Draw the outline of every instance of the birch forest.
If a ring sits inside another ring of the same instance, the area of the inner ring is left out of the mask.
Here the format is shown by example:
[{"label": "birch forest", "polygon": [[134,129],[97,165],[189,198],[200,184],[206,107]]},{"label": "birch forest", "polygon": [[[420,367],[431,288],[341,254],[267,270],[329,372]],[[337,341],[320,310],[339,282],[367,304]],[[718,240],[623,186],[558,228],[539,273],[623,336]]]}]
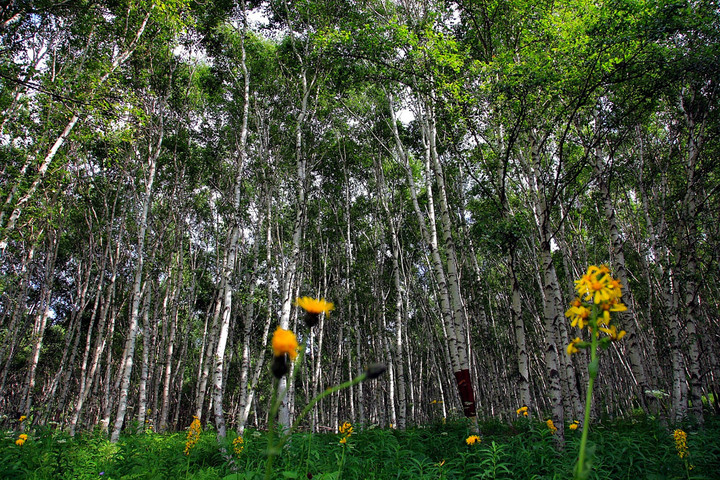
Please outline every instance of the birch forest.
[{"label": "birch forest", "polygon": [[[692,419],[699,424],[720,410],[720,12],[711,0],[224,0],[203,2],[184,0],[14,0],[0,5],[0,426],[48,426],[73,434],[100,429],[113,443],[123,434],[184,431],[195,416],[222,439],[228,430],[267,429],[273,388],[271,336],[278,326],[295,332],[306,351],[287,382],[279,423],[289,426],[312,397],[363,373],[370,364],[386,365],[383,376],[325,396],[300,423],[305,432],[335,432],[343,422],[401,430],[456,418],[514,420],[523,405],[530,416],[560,425],[583,417],[591,352],[567,354],[574,338],[583,336],[565,315],[576,296],[575,283],[591,265],[604,265],[622,285],[623,310],[613,323],[626,334],[600,355],[592,418],[617,418],[644,411],[672,423]],[[335,305],[309,330],[297,298],[326,299]]]}]

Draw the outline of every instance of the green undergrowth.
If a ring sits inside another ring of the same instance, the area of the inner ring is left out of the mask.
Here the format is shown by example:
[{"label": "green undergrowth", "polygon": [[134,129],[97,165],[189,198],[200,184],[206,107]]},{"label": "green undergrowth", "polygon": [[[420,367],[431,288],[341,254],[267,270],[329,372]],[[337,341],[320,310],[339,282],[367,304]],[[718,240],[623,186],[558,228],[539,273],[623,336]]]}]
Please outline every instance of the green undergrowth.
[{"label": "green undergrowth", "polygon": [[[553,437],[543,422],[521,418],[511,425],[494,422],[482,422],[483,437],[480,443],[470,446],[464,441],[472,433],[467,424],[461,421],[408,429],[404,432],[377,428],[356,428],[345,445],[339,443],[340,435],[296,433],[275,461],[274,478],[281,479],[514,479],[571,479],[579,444],[580,431],[567,429],[565,451],[558,450]],[[30,432],[24,445],[15,445],[20,432],[6,431],[0,433],[0,478],[15,479],[242,479],[264,479],[267,438],[265,432],[245,431],[243,450],[238,456],[233,453],[234,433],[229,434],[226,449],[233,456],[235,464],[226,460],[217,445],[214,432],[206,429],[187,457],[184,453],[187,433],[129,435],[112,445],[101,433],[88,433],[71,438],[58,430],[40,429]],[[595,423],[589,437],[594,449],[592,479],[716,479],[720,470],[720,418],[709,417],[704,427],[681,426],[687,433],[688,457],[682,459],[678,456],[671,429],[645,417]]]}]

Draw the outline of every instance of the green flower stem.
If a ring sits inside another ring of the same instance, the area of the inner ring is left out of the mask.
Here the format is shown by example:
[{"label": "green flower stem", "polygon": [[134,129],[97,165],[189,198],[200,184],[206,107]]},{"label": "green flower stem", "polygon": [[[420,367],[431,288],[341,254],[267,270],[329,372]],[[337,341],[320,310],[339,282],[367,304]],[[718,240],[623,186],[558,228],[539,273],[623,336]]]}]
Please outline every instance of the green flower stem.
[{"label": "green flower stem", "polygon": [[331,388],[329,388],[315,397],[309,402],[295,421],[292,426],[291,431],[295,430],[301,421],[309,412],[314,406],[314,405],[327,396],[338,391],[355,385],[366,379],[366,373],[362,373],[362,374],[349,381],[343,383]]},{"label": "green flower stem", "polygon": [[280,402],[278,400],[278,394],[279,380],[274,378],[271,402],[271,410],[268,422],[268,447],[267,445],[268,458],[266,462],[266,466],[265,479],[267,480],[271,478],[273,461],[276,454],[276,448],[274,447],[275,419]]},{"label": "green flower stem", "polygon": [[346,448],[347,448],[347,444],[343,444],[345,445],[342,445],[342,456],[340,462],[338,474],[338,480],[341,480],[342,476],[343,467],[344,467]]},{"label": "green flower stem", "polygon": [[[352,386],[364,381],[367,377],[367,373],[363,373],[353,379],[331,388],[327,389],[312,399],[297,417],[289,429],[279,437],[277,445],[274,444],[276,425],[275,418],[284,397],[285,391],[278,393],[279,381],[275,379],[271,403],[271,407],[268,425],[269,434],[268,439],[268,458],[266,464],[265,480],[271,479],[273,459],[279,452],[305,417],[318,402],[327,396],[338,391]],[[300,348],[297,360],[294,365],[291,377],[287,382],[293,382],[302,363],[309,340],[309,331],[306,331],[305,342]]]},{"label": "green flower stem", "polygon": [[[279,408],[285,396],[287,389],[282,392],[278,392],[279,386],[279,379],[275,379],[273,383],[273,389],[270,414],[268,424],[268,458],[266,464],[265,480],[270,480],[272,472],[272,466],[275,457],[291,434],[294,429],[294,426],[281,437],[277,446],[274,445],[276,425],[276,419]],[[309,336],[306,331],[305,343],[300,347],[297,359],[292,368],[292,375],[287,384],[295,381],[299,367],[303,361]]]},{"label": "green flower stem", "polygon": [[590,323],[592,327],[591,360],[588,368],[589,376],[588,388],[586,395],[584,418],[582,435],[578,460],[575,468],[574,477],[577,480],[583,480],[588,478],[590,469],[585,466],[586,458],[586,451],[590,422],[590,415],[594,382],[598,372],[599,361],[597,357],[597,353],[599,334],[597,322],[599,314],[598,307],[593,304]]}]

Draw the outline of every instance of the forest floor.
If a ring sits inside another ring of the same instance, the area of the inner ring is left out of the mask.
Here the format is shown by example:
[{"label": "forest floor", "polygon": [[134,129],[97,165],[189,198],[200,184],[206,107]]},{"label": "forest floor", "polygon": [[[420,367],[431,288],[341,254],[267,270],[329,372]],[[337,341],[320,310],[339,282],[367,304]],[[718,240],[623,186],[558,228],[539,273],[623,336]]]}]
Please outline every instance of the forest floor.
[{"label": "forest floor", "polygon": [[[543,421],[520,418],[511,425],[495,421],[481,422],[482,440],[472,445],[466,441],[473,434],[467,423],[460,420],[398,431],[388,429],[355,427],[343,444],[344,435],[296,433],[276,459],[271,478],[282,479],[501,479],[571,479],[580,441],[580,429],[565,428],[566,445],[563,451],[558,449],[553,435]],[[72,438],[58,430],[37,429],[26,432],[28,438],[18,446],[19,431],[0,431],[0,479],[200,479],[245,480],[265,478],[267,433],[248,429],[241,441],[233,431],[227,435],[227,460],[219,450],[214,430],[206,428],[185,455],[188,431],[171,434],[150,433],[124,436],[114,445],[101,433],[86,433]],[[591,426],[590,441],[594,447],[592,479],[720,479],[720,417],[709,415],[703,428],[686,425],[669,428],[651,417],[640,416],[627,419],[602,421]],[[687,433],[685,448],[677,445],[673,432],[679,428]],[[687,454],[681,459],[680,450]]]}]

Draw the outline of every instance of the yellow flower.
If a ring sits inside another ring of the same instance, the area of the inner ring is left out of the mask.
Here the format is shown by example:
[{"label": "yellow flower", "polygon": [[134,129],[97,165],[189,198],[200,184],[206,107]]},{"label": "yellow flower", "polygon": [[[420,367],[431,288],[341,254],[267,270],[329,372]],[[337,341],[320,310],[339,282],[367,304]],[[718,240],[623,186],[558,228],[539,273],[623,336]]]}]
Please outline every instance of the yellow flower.
[{"label": "yellow flower", "polygon": [[604,265],[600,267],[590,265],[585,275],[575,282],[576,286],[576,290],[580,296],[584,296],[585,300],[598,304],[619,298],[621,294],[621,286],[620,282],[610,276],[608,267]]},{"label": "yellow flower", "polygon": [[472,445],[481,442],[481,438],[480,437],[476,435],[471,435],[473,436],[469,436],[466,440],[466,442],[468,445]]},{"label": "yellow flower", "polygon": [[576,430],[579,426],[579,421],[576,420],[576,421],[569,425],[569,428],[572,430]]},{"label": "yellow flower", "polygon": [[345,422],[340,426],[339,427],[339,433],[349,435],[353,432],[353,428],[350,422]]},{"label": "yellow flower", "polygon": [[21,446],[27,441],[28,437],[28,435],[26,434],[20,434],[18,439],[15,441],[16,445]]},{"label": "yellow flower", "polygon": [[552,419],[548,419],[546,422],[546,424],[552,435],[553,434],[554,435],[557,431],[557,427],[555,427],[555,426]]},{"label": "yellow flower", "polygon": [[196,445],[199,440],[201,432],[201,424],[200,420],[197,416],[193,416],[194,419],[191,424],[188,431],[185,449],[184,451],[185,455],[189,455],[191,449]]},{"label": "yellow flower", "polygon": [[582,342],[582,340],[578,337],[577,337],[571,341],[567,348],[567,353],[570,355],[574,354],[579,352],[579,349],[577,347],[578,344]]},{"label": "yellow flower", "polygon": [[243,437],[239,436],[234,439],[232,443],[235,454],[239,456],[242,452],[244,448],[244,442]]},{"label": "yellow flower", "polygon": [[19,418],[19,422],[22,422],[27,419],[27,416],[23,415]]},{"label": "yellow flower", "polygon": [[524,406],[516,410],[516,414],[519,415],[528,416],[528,407],[526,406]]},{"label": "yellow flower", "polygon": [[344,422],[343,424],[338,427],[338,428],[339,433],[343,435],[343,436],[339,442],[343,444],[347,443],[347,439],[353,432],[353,428],[351,423],[349,422]]},{"label": "yellow flower", "polygon": [[599,330],[605,333],[610,337],[611,341],[617,341],[621,339],[625,336],[626,332],[622,330],[618,333],[615,325],[611,325],[610,328],[600,327],[599,326]]},{"label": "yellow flower", "polygon": [[610,323],[610,312],[621,312],[627,310],[627,306],[619,302],[619,300],[615,298],[603,303],[599,305],[603,312],[603,319],[605,323]]},{"label": "yellow flower", "polygon": [[683,459],[689,454],[689,450],[687,446],[687,433],[680,429],[676,429],[673,434],[676,446],[676,449],[680,458]]},{"label": "yellow flower", "polygon": [[565,316],[571,318],[571,326],[575,327],[576,326],[581,329],[588,323],[588,319],[591,313],[591,311],[586,307],[582,305],[578,306],[575,306],[573,301],[573,306],[565,312]]},{"label": "yellow flower", "polygon": [[306,312],[314,314],[318,314],[323,313],[329,314],[330,311],[334,309],[334,305],[332,302],[328,302],[324,299],[315,299],[310,297],[304,296],[306,297],[297,298],[295,304],[297,306],[303,308]]},{"label": "yellow flower", "polygon": [[283,329],[278,326],[273,335],[272,342],[273,352],[275,357],[283,356],[284,354],[288,354],[291,360],[295,360],[298,354],[297,350],[298,346],[297,339],[295,335],[292,331]]},{"label": "yellow flower", "polygon": [[304,319],[306,325],[310,328],[318,324],[320,314],[324,312],[328,315],[330,311],[334,309],[333,303],[325,301],[325,299],[316,299],[309,297],[296,298],[295,305],[303,308],[306,312]]}]

